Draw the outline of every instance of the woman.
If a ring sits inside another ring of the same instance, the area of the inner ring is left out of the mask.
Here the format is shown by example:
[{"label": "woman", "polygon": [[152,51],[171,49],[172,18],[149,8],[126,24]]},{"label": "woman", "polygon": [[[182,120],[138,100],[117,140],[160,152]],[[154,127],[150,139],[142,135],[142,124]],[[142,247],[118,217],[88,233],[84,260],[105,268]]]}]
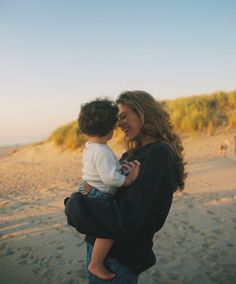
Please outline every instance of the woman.
[{"label": "woman", "polygon": [[[104,200],[89,199],[79,193],[73,193],[66,205],[66,212],[68,223],[74,227],[80,232],[86,234],[87,248],[87,260],[90,261],[94,241],[96,237],[113,239],[115,241],[109,253],[106,263],[107,268],[116,274],[115,278],[108,281],[115,284],[137,284],[139,274],[155,264],[156,260],[152,248],[154,234],[161,229],[167,217],[171,205],[174,191],[183,189],[186,176],[182,152],[183,148],[180,139],[174,132],[168,114],[158,102],[148,93],[141,91],[128,91],[121,94],[116,101],[119,111],[118,117],[119,125],[124,132],[128,151],[122,156],[121,161],[126,160],[130,161],[137,160],[141,163],[139,175],[135,182],[125,189],[120,188],[115,200]],[[109,283],[88,274],[89,284],[104,283]]]}]

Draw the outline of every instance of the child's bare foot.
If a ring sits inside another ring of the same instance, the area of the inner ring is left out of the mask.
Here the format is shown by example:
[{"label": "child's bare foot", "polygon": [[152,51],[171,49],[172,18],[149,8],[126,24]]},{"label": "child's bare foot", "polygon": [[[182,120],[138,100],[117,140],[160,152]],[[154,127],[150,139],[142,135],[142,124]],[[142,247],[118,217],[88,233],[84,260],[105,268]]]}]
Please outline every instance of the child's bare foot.
[{"label": "child's bare foot", "polygon": [[88,267],[88,271],[95,276],[103,280],[109,280],[115,277],[115,274],[110,272],[106,269],[102,263],[93,263],[91,262]]}]

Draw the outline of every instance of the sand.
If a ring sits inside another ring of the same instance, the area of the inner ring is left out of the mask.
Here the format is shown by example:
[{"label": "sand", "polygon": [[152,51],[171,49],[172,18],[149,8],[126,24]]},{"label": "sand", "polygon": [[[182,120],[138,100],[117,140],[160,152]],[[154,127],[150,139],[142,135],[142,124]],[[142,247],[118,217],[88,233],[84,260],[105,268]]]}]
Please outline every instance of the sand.
[{"label": "sand", "polygon": [[[0,151],[0,210],[1,214],[0,231],[0,284],[61,283],[75,283],[82,284],[86,283],[85,250],[84,236],[67,226],[63,210],[63,199],[77,188],[81,175],[81,151],[63,151],[50,144],[41,144],[22,148],[17,151],[9,152]],[[236,132],[229,132],[210,136],[200,136],[192,138],[184,138],[188,176],[186,188],[182,193],[175,194],[173,204],[165,225],[159,233],[155,235],[154,248],[158,263],[140,276],[139,284],[197,283],[236,283],[236,184],[236,163],[233,139]],[[227,140],[227,152],[218,154],[218,147]],[[122,151],[117,148],[117,153]]]}]

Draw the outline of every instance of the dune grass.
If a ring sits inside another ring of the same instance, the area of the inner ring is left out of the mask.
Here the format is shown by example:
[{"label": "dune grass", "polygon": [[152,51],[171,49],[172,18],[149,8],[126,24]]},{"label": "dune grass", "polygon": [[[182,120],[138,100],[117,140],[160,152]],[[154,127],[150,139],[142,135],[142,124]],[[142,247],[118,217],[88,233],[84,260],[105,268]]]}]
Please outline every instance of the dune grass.
[{"label": "dune grass", "polygon": [[210,132],[219,127],[231,127],[236,126],[236,90],[231,92],[218,92],[211,95],[206,95],[180,98],[175,100],[167,101],[165,103],[166,108],[170,114],[171,118],[173,124],[177,130],[190,133],[207,131]]},{"label": "dune grass", "polygon": [[79,147],[83,145],[85,143],[86,139],[84,135],[81,132],[78,125],[77,121],[73,121],[58,128],[49,136],[48,141],[53,141],[56,145],[60,146],[64,146],[66,148],[70,148],[74,149]]},{"label": "dune grass", "polygon": [[[174,100],[170,100],[162,102],[169,113],[171,117],[171,121],[178,132],[183,132],[192,134],[194,133],[205,132],[211,135],[218,128],[227,128],[236,126],[236,90],[229,92],[217,92],[210,95],[205,95],[186,97],[179,98]],[[83,145],[87,138],[81,133],[77,121],[74,121],[58,128],[52,133],[48,139],[48,141],[53,141],[58,145],[68,148],[74,149]],[[121,132],[118,128],[114,133],[113,140],[117,144],[121,144],[123,139]]]}]

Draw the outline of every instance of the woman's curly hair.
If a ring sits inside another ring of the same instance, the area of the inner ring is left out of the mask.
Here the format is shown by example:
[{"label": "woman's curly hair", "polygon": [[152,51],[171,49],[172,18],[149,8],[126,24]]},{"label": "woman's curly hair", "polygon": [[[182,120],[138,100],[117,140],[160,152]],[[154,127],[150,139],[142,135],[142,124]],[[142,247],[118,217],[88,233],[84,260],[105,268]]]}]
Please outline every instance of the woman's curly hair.
[{"label": "woman's curly hair", "polygon": [[114,129],[117,123],[117,115],[118,109],[114,102],[106,98],[97,98],[96,100],[86,103],[81,106],[80,113],[78,118],[78,122],[80,130],[85,134],[89,136],[100,136],[98,137],[104,136]]},{"label": "woman's curly hair", "polygon": [[172,150],[176,158],[177,167],[176,168],[176,177],[178,186],[177,190],[183,190],[185,183],[185,179],[187,175],[184,168],[186,163],[184,162],[183,151],[184,149],[180,138],[174,131],[173,127],[171,123],[169,114],[165,111],[162,103],[158,102],[148,93],[143,91],[136,90],[134,91],[126,91],[120,94],[117,100],[116,99],[116,104],[123,104],[127,106],[137,113],[143,123],[140,135],[134,142],[127,142],[127,147],[129,151],[141,147],[142,136],[146,136],[153,137],[157,142],[159,141],[168,144]]}]

